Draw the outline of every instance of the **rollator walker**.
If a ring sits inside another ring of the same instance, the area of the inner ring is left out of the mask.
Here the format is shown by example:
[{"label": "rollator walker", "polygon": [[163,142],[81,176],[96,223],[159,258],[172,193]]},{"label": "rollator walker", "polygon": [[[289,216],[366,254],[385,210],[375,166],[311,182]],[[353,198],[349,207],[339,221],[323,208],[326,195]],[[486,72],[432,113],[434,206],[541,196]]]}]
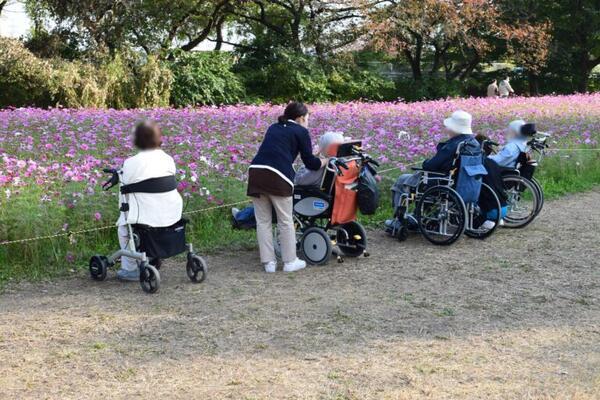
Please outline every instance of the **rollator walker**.
[{"label": "rollator walker", "polygon": [[[379,164],[362,151],[360,140],[339,144],[335,158],[329,160],[319,186],[295,186],[293,196],[293,215],[295,223],[297,240],[297,248],[308,263],[314,265],[322,265],[327,263],[334,253],[339,263],[344,262],[344,257],[370,256],[367,250],[367,235],[365,229],[356,219],[358,207],[357,192],[359,177],[363,169],[368,168],[373,177]],[[275,245],[276,254],[280,257],[280,249],[278,235],[276,230]]]},{"label": "rollator walker", "polygon": [[[410,230],[420,232],[427,240],[436,245],[450,245],[460,238],[463,233],[472,238],[484,239],[492,235],[499,224],[502,213],[500,201],[492,188],[482,182],[481,176],[488,174],[482,164],[482,155],[463,154],[464,142],[458,145],[449,174],[424,170],[415,166],[411,169],[420,173],[418,184],[408,192],[400,195],[399,204],[396,208],[392,224],[386,229],[389,234],[401,241],[405,241],[408,237]],[[478,203],[482,194],[492,201],[492,210],[483,210]],[[482,228],[482,223],[486,220],[494,221],[494,227],[489,229]],[[488,211],[492,211],[493,217],[487,218]]]},{"label": "rollator walker", "polygon": [[[156,293],[160,287],[160,275],[159,271],[162,259],[169,258],[187,251],[186,271],[190,280],[195,283],[199,283],[205,280],[208,269],[206,262],[203,258],[195,254],[191,243],[186,243],[185,232],[185,226],[189,221],[182,219],[170,227],[152,227],[140,224],[127,224],[130,239],[126,249],[121,249],[108,256],[96,255],[90,259],[89,268],[91,278],[98,281],[106,280],[108,267],[113,267],[121,257],[128,257],[136,260],[139,268],[140,284],[143,290],[148,293]],[[130,196],[135,197],[135,193],[160,193],[169,192],[177,188],[177,182],[174,175],[148,179],[137,183],[125,185],[121,181],[121,171],[114,169],[103,169],[105,173],[112,174],[111,178],[101,186],[107,191],[118,184],[123,198],[119,212],[128,213]]]}]

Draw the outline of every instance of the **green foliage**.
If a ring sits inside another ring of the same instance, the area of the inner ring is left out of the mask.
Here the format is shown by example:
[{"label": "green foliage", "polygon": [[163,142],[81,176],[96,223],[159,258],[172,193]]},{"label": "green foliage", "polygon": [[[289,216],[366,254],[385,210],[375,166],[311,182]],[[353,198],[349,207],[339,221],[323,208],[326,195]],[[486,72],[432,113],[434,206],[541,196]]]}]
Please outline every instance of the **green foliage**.
[{"label": "green foliage", "polygon": [[0,107],[13,106],[32,106],[45,107],[59,105],[71,108],[91,107],[140,108],[168,106],[172,79],[170,70],[154,56],[143,59],[134,53],[126,53],[118,54],[97,64],[88,63],[76,60],[72,61],[56,58],[47,60],[38,58],[25,48],[20,41],[0,38]]},{"label": "green foliage", "polygon": [[433,77],[428,76],[419,81],[415,81],[411,79],[406,79],[398,80],[396,84],[399,97],[407,101],[412,101],[427,100],[450,97],[458,97],[464,94],[464,90],[465,86],[461,82],[453,80],[449,81],[443,78]]},{"label": "green foliage", "polygon": [[91,107],[104,107],[106,103],[106,89],[103,83],[99,81],[98,72],[96,68],[89,64],[82,63],[78,61],[71,62],[61,61],[57,61],[53,62],[52,83],[54,88],[53,99],[54,104],[60,105],[72,108]]},{"label": "green foliage", "polygon": [[136,77],[136,89],[137,97],[133,107],[140,108],[165,107],[169,105],[170,94],[172,79],[172,75],[170,70],[160,62],[156,56],[150,56],[137,72]]},{"label": "green foliage", "polygon": [[317,102],[330,100],[333,95],[330,89],[327,75],[321,64],[313,57],[307,56],[284,50],[277,50],[269,61],[253,58],[243,59],[238,69],[242,76],[249,93],[273,103],[284,103],[292,99],[308,102]]},{"label": "green foliage", "polygon": [[53,89],[52,84],[52,68],[50,63],[37,58],[18,41],[12,39],[0,38],[0,107],[13,106],[26,106],[30,105],[45,106],[52,104]]},{"label": "green foliage", "polygon": [[232,71],[234,60],[231,54],[219,52],[177,52],[170,66],[173,76],[173,85],[171,93],[171,104],[178,107],[201,105],[231,104],[241,102],[245,94],[245,89],[240,79]]},{"label": "green foliage", "polygon": [[307,102],[342,101],[363,99],[370,100],[390,100],[396,98],[396,91],[393,82],[384,78],[377,73],[359,67],[353,55],[339,56],[330,60],[320,60],[312,56],[308,56],[280,49],[275,52],[267,59],[255,57],[250,57],[242,60],[238,69],[243,78],[249,94],[257,98],[276,103],[283,103],[292,99],[296,99]]},{"label": "green foliage", "polygon": [[357,60],[361,55],[348,54],[339,56],[335,59],[330,61],[328,67],[328,83],[332,96],[331,100],[340,101],[357,100],[361,99],[378,101],[393,100],[398,97],[394,82],[381,76],[379,73],[365,69],[359,67]]}]

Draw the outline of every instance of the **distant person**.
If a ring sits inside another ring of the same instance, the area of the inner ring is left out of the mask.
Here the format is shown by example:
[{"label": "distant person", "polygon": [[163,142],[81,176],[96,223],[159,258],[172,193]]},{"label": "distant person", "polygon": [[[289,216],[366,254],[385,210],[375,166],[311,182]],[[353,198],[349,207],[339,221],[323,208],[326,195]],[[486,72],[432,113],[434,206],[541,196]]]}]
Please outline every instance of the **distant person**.
[{"label": "distant person", "polygon": [[506,98],[515,93],[513,89],[510,84],[510,79],[508,76],[503,80],[501,81],[498,88],[500,97],[502,98]]},{"label": "distant person", "polygon": [[499,89],[496,78],[488,85],[487,90],[487,97],[489,98],[493,98],[498,97],[499,93]]},{"label": "distant person", "polygon": [[307,128],[309,116],[308,108],[302,103],[292,101],[286,107],[283,115],[279,117],[278,122],[269,127],[261,145],[249,168],[249,173],[247,195],[252,197],[257,225],[257,237],[259,248],[260,258],[266,272],[271,273],[276,271],[277,265],[273,244],[272,215],[273,209],[275,210],[280,237],[282,258],[285,272],[293,272],[305,268],[306,263],[296,257],[296,237],[293,216],[293,192],[295,173],[293,164],[298,155],[309,170],[318,171],[327,163],[327,159],[322,159],[312,154],[312,148],[311,139]]}]

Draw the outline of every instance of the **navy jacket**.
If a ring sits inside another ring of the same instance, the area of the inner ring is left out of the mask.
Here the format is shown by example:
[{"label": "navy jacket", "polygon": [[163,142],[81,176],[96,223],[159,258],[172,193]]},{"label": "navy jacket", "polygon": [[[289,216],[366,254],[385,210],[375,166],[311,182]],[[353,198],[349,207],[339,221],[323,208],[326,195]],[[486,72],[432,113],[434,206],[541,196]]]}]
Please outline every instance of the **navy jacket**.
[{"label": "navy jacket", "polygon": [[252,161],[251,166],[259,166],[278,171],[282,175],[289,180],[289,183],[293,186],[295,175],[293,164],[299,153],[305,166],[311,170],[319,170],[321,166],[321,160],[312,154],[312,145],[308,130],[299,124],[292,122],[286,122],[285,124],[275,123],[268,128],[263,141],[256,155]]},{"label": "navy jacket", "polygon": [[434,157],[423,162],[423,169],[427,171],[440,172],[448,172],[452,169],[452,165],[458,147],[461,142],[466,142],[462,149],[462,154],[475,155],[481,155],[481,149],[479,144],[475,138],[471,135],[463,134],[465,135],[458,135],[445,142],[439,143],[437,147],[437,152]]}]

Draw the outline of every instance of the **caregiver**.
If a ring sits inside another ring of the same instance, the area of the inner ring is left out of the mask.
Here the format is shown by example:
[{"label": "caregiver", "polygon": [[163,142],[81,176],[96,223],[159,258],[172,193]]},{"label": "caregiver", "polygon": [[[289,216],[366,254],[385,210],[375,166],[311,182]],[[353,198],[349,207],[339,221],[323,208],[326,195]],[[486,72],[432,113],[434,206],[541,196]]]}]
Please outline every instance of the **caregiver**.
[{"label": "caregiver", "polygon": [[311,140],[307,129],[309,115],[307,107],[301,102],[291,102],[286,107],[283,115],[279,117],[278,122],[269,127],[261,145],[249,168],[249,175],[247,195],[253,197],[257,227],[257,236],[261,261],[264,265],[265,271],[271,273],[276,271],[277,265],[273,244],[272,219],[272,210],[275,210],[280,238],[282,259],[284,263],[283,270],[287,272],[298,271],[306,266],[305,262],[296,257],[296,239],[293,218],[293,185],[295,174],[293,164],[299,153],[305,166],[311,170],[318,170],[327,163],[327,159],[321,159],[313,155]]}]

